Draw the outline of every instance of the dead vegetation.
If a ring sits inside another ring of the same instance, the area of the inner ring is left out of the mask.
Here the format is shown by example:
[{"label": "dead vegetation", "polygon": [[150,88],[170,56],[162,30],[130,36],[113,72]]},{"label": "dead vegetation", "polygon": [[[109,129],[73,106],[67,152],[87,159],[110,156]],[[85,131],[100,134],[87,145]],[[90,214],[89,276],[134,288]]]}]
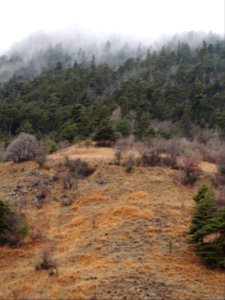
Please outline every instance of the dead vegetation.
[{"label": "dead vegetation", "polygon": [[[189,142],[159,140],[123,150],[119,165],[108,164],[108,160],[114,161],[114,150],[88,147],[68,149],[69,157],[65,159],[65,149],[61,158],[58,153],[51,156],[57,158],[51,168],[44,169],[41,175],[31,170],[31,164],[25,165],[15,171],[11,162],[0,166],[0,171],[3,176],[0,192],[3,196],[8,195],[7,186],[15,186],[15,180],[26,179],[27,185],[17,186],[16,197],[23,194],[20,190],[27,189],[25,194],[27,214],[31,229],[30,233],[23,247],[17,249],[18,253],[3,247],[0,257],[0,266],[4,267],[4,271],[0,272],[0,299],[16,297],[21,300],[24,294],[33,299],[88,299],[92,297],[99,299],[122,299],[123,297],[139,299],[165,299],[165,294],[168,299],[187,299],[222,298],[224,275],[216,271],[206,269],[194,255],[186,241],[186,236],[193,210],[192,192],[202,180],[212,180],[201,172],[192,188],[181,185],[179,179],[183,171],[189,179],[192,174],[199,174],[200,157],[196,149],[187,147]],[[141,154],[151,154],[152,148],[157,151],[157,163],[151,168],[151,159],[143,164]],[[224,197],[221,180],[217,178],[217,174],[211,174],[218,182],[218,190],[217,201],[223,205]],[[32,209],[32,199],[36,193],[43,202],[42,209]],[[54,254],[51,249],[46,249],[45,245],[48,240],[55,240]],[[90,167],[98,161],[98,168]],[[43,185],[48,189],[46,193],[42,191]],[[30,272],[30,263],[36,271]],[[14,260],[9,259],[13,256]]]}]

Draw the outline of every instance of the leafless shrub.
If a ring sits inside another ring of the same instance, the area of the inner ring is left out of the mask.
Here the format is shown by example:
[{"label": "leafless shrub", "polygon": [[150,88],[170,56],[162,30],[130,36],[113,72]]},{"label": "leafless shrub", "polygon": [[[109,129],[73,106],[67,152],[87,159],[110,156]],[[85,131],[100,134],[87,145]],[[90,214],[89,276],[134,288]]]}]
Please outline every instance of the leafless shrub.
[{"label": "leafless shrub", "polygon": [[115,145],[115,149],[118,150],[122,150],[120,151],[125,152],[132,146],[132,142],[131,137],[126,137],[128,138],[121,138],[116,141]]},{"label": "leafless shrub", "polygon": [[20,162],[29,160],[33,160],[36,156],[37,154],[38,144],[35,136],[34,136],[30,134],[22,133],[8,146],[4,155],[4,161],[9,161],[11,160],[15,162]]},{"label": "leafless shrub", "polygon": [[217,167],[219,172],[223,177],[225,174],[225,153],[222,153],[218,156],[217,161]]},{"label": "leafless shrub", "polygon": [[11,247],[16,247],[20,245],[21,243],[21,239],[19,235],[15,232],[11,232],[9,231],[4,233],[4,237],[1,237],[0,235],[0,239],[4,238],[4,240],[6,241],[6,245],[7,244]]},{"label": "leafless shrub", "polygon": [[120,165],[122,157],[122,151],[118,149],[114,152],[114,161],[116,165]]},{"label": "leafless shrub", "polygon": [[45,163],[48,153],[48,149],[49,147],[47,143],[48,142],[42,142],[39,146],[37,150],[36,156],[35,157],[35,161],[40,165],[38,166],[43,167]]},{"label": "leafless shrub", "polygon": [[218,189],[221,189],[224,185],[225,187],[225,176],[218,174],[214,174],[211,178],[213,186]]},{"label": "leafless shrub", "polygon": [[155,120],[152,121],[152,125],[154,129],[156,132],[164,130],[168,130],[167,129],[172,127],[173,125],[172,121],[167,120],[163,121],[160,121],[155,119]]},{"label": "leafless shrub", "polygon": [[43,176],[43,177],[39,175],[40,176],[33,176],[29,185],[32,187],[32,190],[36,190],[34,196],[32,200],[32,203],[38,208],[42,208],[42,207],[49,192],[51,186],[51,182],[48,176]]},{"label": "leafless shrub", "polygon": [[36,194],[35,196],[39,199],[44,199],[47,195],[49,190],[47,186],[45,185],[43,181],[40,181],[37,186],[36,190]]},{"label": "leafless shrub", "polygon": [[95,168],[90,167],[87,162],[84,161],[80,159],[73,160],[66,157],[65,160],[65,165],[68,169],[73,177],[77,178],[81,178],[89,176],[95,171]]},{"label": "leafless shrub", "polygon": [[216,163],[218,158],[218,151],[213,150],[209,148],[205,145],[200,145],[200,151],[202,155],[204,161],[206,161],[212,163]]},{"label": "leafless shrub", "polygon": [[30,236],[31,240],[35,242],[35,241],[39,241],[43,239],[42,231],[39,229],[35,229],[33,228],[30,233]]},{"label": "leafless shrub", "polygon": [[110,140],[99,140],[98,142],[97,140],[95,146],[98,147],[110,147],[110,148],[114,146],[115,144],[115,142]]},{"label": "leafless shrub", "polygon": [[131,137],[127,137],[129,138],[122,138],[116,141],[114,148],[115,148],[114,157],[115,163],[116,165],[120,165],[125,156],[126,153],[132,145],[132,141]]},{"label": "leafless shrub", "polygon": [[65,165],[65,161],[61,162],[58,163],[58,164],[54,166],[54,169],[55,173],[52,178],[53,181],[57,181],[60,180],[61,176],[62,173],[66,172],[67,169]]},{"label": "leafless shrub", "polygon": [[15,207],[19,208],[17,209],[22,209],[27,207],[27,202],[26,198],[17,197],[15,203]]},{"label": "leafless shrub", "polygon": [[202,144],[206,145],[209,141],[211,139],[215,136],[215,131],[214,131],[210,129],[203,129],[193,124],[192,124],[190,132],[190,136],[199,143]]},{"label": "leafless shrub", "polygon": [[4,160],[4,154],[5,150],[4,152],[4,146],[2,145],[0,145],[0,162],[3,162]]},{"label": "leafless shrub", "polygon": [[122,120],[121,119],[122,111],[121,112],[121,108],[119,105],[112,113],[111,117],[111,121],[114,126],[118,121]]},{"label": "leafless shrub", "polygon": [[125,169],[126,173],[128,173],[132,172],[134,165],[134,157],[132,154],[128,156],[127,166],[126,164]]},{"label": "leafless shrub", "polygon": [[222,186],[220,189],[215,191],[215,200],[218,206],[220,207],[224,207],[225,205],[225,186]]},{"label": "leafless shrub", "polygon": [[89,139],[86,139],[84,142],[84,144],[87,150],[88,148],[89,150],[89,147],[93,146],[93,142]]},{"label": "leafless shrub", "polygon": [[30,187],[36,187],[40,182],[40,177],[36,176],[33,176],[31,179],[30,183],[29,184]]},{"label": "leafless shrub", "polygon": [[181,153],[181,144],[179,139],[177,138],[173,138],[169,140],[162,139],[158,140],[157,139],[154,145],[155,148],[158,149],[159,152],[161,156],[161,160],[162,164],[169,166],[173,169],[177,169],[178,167],[178,165],[177,160]]},{"label": "leafless shrub", "polygon": [[144,166],[153,166],[160,165],[161,163],[160,151],[159,150],[154,144],[147,144],[149,145],[144,144],[144,149],[142,150],[141,148],[141,151],[143,151],[141,155],[141,165]]},{"label": "leafless shrub", "polygon": [[206,144],[201,144],[200,143],[199,148],[202,154],[204,160],[210,162],[214,163],[218,163],[218,159],[220,159],[221,154],[225,152],[225,144],[223,139],[221,138],[219,133],[217,132],[213,132],[208,140]]},{"label": "leafless shrub", "polygon": [[153,150],[149,150],[149,151],[144,153],[141,158],[141,164],[144,166],[155,166],[160,165],[161,161],[161,158],[158,151],[155,149],[151,149]]},{"label": "leafless shrub", "polygon": [[184,185],[192,184],[196,182],[199,176],[200,172],[200,170],[199,165],[200,161],[194,157],[190,157],[185,157],[183,161],[183,169],[181,179],[181,183]]},{"label": "leafless shrub", "polygon": [[63,206],[69,206],[73,204],[75,202],[76,198],[75,196],[71,197],[73,196],[67,196],[65,197],[66,196],[62,197],[61,201],[60,202],[61,206],[65,207]]},{"label": "leafless shrub", "polygon": [[60,141],[58,145],[59,146],[59,150],[65,149],[66,148],[70,146],[70,142],[67,140],[62,140],[64,141]]},{"label": "leafless shrub", "polygon": [[55,261],[53,259],[52,255],[49,251],[45,250],[42,255],[40,260],[41,261],[36,264],[35,269],[36,271],[41,270],[57,269],[56,268],[57,266]]},{"label": "leafless shrub", "polygon": [[66,189],[76,189],[77,191],[78,187],[78,178],[74,177],[71,172],[68,172],[65,177],[62,178],[63,188]]}]

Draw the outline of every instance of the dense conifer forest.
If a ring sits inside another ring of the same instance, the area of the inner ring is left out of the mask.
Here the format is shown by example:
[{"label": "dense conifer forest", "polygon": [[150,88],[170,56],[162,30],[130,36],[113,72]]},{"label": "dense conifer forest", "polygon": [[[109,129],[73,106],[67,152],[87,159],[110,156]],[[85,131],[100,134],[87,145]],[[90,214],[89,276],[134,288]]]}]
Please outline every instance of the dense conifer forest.
[{"label": "dense conifer forest", "polygon": [[[139,46],[134,55],[124,47],[115,54],[110,54],[110,42],[106,43],[104,50],[107,55],[106,62],[98,62],[94,54],[88,60],[80,48],[79,56],[74,61],[58,46],[45,51],[46,64],[40,75],[35,74],[32,64],[16,71],[10,80],[4,82],[4,73],[1,73],[0,100],[0,126],[2,139],[9,138],[22,132],[32,133],[40,138],[48,136],[57,141],[64,140],[74,141],[97,137],[106,131],[106,136],[112,139],[133,134],[140,139],[156,134],[152,125],[152,119],[172,121],[166,131],[161,134],[167,137],[174,135],[189,135],[190,124],[195,124],[203,128],[218,128],[225,131],[225,49],[223,40],[215,40],[211,42],[203,40],[198,46],[194,47],[185,42],[169,43],[156,50]],[[1,71],[5,63],[10,63],[6,56],[1,56]]]}]

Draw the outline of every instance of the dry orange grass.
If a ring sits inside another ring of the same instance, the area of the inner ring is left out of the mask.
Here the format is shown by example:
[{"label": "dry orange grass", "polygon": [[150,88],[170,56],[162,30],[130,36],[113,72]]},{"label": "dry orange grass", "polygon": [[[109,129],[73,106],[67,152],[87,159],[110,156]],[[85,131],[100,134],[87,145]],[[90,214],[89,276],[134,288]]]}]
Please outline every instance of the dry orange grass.
[{"label": "dry orange grass", "polygon": [[[18,182],[22,182],[27,189],[25,196],[28,202],[25,212],[29,223],[32,230],[20,248],[12,249],[5,247],[0,247],[0,299],[88,299],[96,297],[98,299],[121,299],[125,296],[129,299],[165,299],[165,294],[168,299],[222,299],[224,295],[224,274],[216,270],[206,269],[201,263],[187,243],[187,237],[185,233],[188,229],[194,205],[192,200],[193,188],[181,186],[177,180],[179,176],[178,171],[156,167],[152,168],[136,168],[131,174],[126,175],[122,167],[105,165],[104,160],[111,160],[114,154],[112,149],[86,148],[73,147],[50,156],[49,161],[53,165],[56,160],[62,159],[65,154],[97,163],[98,167],[95,173],[89,178],[79,181],[79,196],[70,207],[61,207],[60,200],[65,193],[73,198],[75,192],[71,190],[64,191],[60,182],[54,182],[43,208],[39,209],[33,206],[32,201],[33,191],[28,187],[34,170],[47,174],[51,174],[51,170],[40,170],[35,163],[31,162],[19,164],[5,163],[0,165],[0,195],[2,199],[8,199],[13,202],[15,198],[10,193]],[[58,275],[49,276],[48,271],[35,271],[35,265],[44,249],[48,249],[52,254],[58,266]],[[169,253],[169,239],[173,241],[172,253]],[[98,184],[99,179],[104,180],[105,184]],[[41,236],[36,234],[41,231]]]}]

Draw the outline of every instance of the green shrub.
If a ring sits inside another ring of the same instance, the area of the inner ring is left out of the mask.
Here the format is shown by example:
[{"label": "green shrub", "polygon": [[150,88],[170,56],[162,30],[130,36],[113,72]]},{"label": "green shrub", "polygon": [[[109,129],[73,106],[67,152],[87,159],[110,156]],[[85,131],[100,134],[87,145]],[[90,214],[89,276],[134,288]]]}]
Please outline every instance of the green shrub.
[{"label": "green shrub", "polygon": [[219,208],[216,203],[213,192],[207,185],[202,185],[199,190],[197,194],[193,197],[196,203],[195,211],[192,219],[190,232],[189,233],[191,236],[190,242],[196,243],[196,251],[197,255],[201,257],[204,263],[210,266],[214,267],[225,268],[225,208]]},{"label": "green shrub", "polygon": [[10,246],[14,246],[18,245],[22,238],[26,235],[27,235],[29,229],[27,224],[23,215],[15,212],[12,210],[8,203],[5,202],[0,200],[0,245],[9,244]]},{"label": "green shrub", "polygon": [[116,131],[122,134],[123,138],[124,137],[130,136],[129,135],[131,132],[131,126],[129,121],[125,119],[124,119],[120,121],[119,121],[116,126]]}]

